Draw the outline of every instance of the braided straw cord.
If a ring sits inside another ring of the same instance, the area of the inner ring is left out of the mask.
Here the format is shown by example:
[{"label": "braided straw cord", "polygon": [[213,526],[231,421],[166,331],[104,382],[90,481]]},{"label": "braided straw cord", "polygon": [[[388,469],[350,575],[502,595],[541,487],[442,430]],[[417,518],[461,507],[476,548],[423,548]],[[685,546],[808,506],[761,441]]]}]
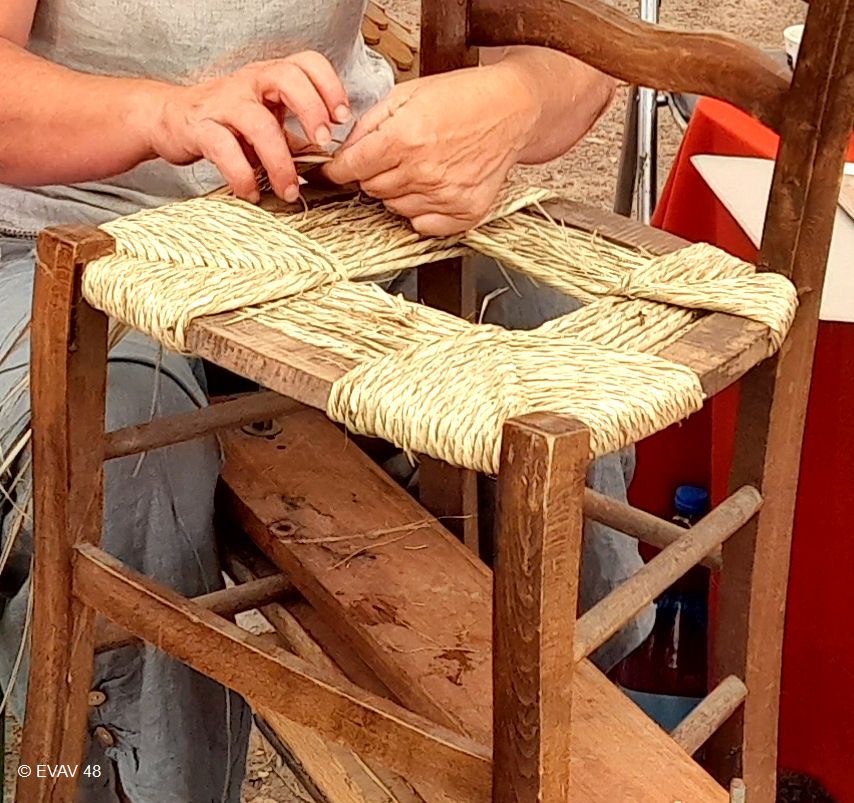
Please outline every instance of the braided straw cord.
[{"label": "braided straw cord", "polygon": [[[540,204],[551,196],[544,190],[519,191],[508,188],[483,224],[466,234],[447,238],[421,237],[379,203],[360,198],[323,205],[299,214],[273,214],[226,196],[197,199],[119,219],[103,227],[116,239],[116,253],[87,265],[82,286],[87,300],[125,324],[143,330],[173,350],[185,351],[185,330],[196,317],[227,311],[356,362],[356,367],[332,385],[327,413],[357,432],[383,437],[403,448],[490,473],[497,471],[502,425],[508,418],[539,409],[566,413],[589,425],[593,457],[616,450],[687,416],[702,405],[703,394],[698,377],[688,369],[655,356],[709,309],[753,318],[769,326],[773,351],[787,334],[797,304],[793,286],[781,276],[765,274],[711,246],[701,243],[661,257],[630,249],[552,220]],[[388,294],[363,281],[465,253],[469,248],[479,251],[539,282],[581,299],[588,306],[527,333],[477,325]]]}]

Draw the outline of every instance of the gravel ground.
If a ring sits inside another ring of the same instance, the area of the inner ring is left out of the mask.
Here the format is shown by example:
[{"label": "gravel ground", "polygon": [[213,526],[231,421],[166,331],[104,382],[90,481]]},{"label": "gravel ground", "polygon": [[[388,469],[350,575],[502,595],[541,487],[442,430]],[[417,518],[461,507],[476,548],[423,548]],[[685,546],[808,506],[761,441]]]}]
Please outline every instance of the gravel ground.
[{"label": "gravel ground", "polygon": [[[590,135],[569,154],[549,164],[524,170],[530,181],[558,188],[569,197],[605,208],[612,206],[624,119],[626,90],[622,87],[610,109]],[[787,25],[802,21],[805,5],[799,0],[677,0],[663,0],[662,24],[695,29],[706,28],[728,31],[765,47],[781,47],[782,31]],[[310,803],[310,798],[259,733],[255,731],[252,736],[243,795],[244,803]],[[663,182],[678,147],[680,131],[665,110],[660,116],[659,175]],[[417,0],[380,0],[392,16],[413,29],[417,27],[419,4]],[[9,745],[6,752],[7,782],[6,800],[14,800],[11,783],[15,775],[18,728],[9,723]],[[628,13],[637,13],[637,3],[617,0],[616,5]]]}]

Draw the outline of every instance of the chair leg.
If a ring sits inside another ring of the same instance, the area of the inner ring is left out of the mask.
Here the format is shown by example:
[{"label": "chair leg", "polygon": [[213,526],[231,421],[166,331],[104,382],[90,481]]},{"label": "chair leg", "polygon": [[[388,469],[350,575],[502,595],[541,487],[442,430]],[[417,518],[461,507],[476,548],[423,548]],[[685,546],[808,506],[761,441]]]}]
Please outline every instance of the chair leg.
[{"label": "chair leg", "polygon": [[493,665],[494,733],[493,762],[493,802],[498,803],[565,803],[569,798],[573,645],[583,521],[582,504],[589,453],[589,432],[574,421],[554,415],[534,414],[508,422],[504,429],[498,500],[499,528],[494,582]]},{"label": "chair leg", "polygon": [[[31,644],[31,667],[21,757],[24,765],[81,765],[84,755],[94,644],[94,613],[72,597],[72,565],[75,543],[99,541],[103,515],[103,446],[106,380],[107,319],[81,299],[80,280],[85,262],[110,250],[112,241],[100,234],[84,236],[75,230],[59,230],[40,238],[32,331],[32,388],[34,499],[34,563],[31,592],[34,596]],[[18,782],[18,797],[30,803],[75,800],[76,777],[39,778],[36,772]]]},{"label": "chair leg", "polygon": [[[754,370],[744,381],[739,422],[738,448],[733,471],[733,485],[749,478],[762,490],[764,502],[757,516],[724,544],[719,613],[716,625],[714,683],[731,674],[743,679],[749,691],[742,710],[738,711],[710,741],[708,753],[711,767],[720,781],[727,784],[731,778],[742,776],[751,803],[773,803],[776,797],[777,741],[783,640],[793,518],[797,486],[803,416],[808,386],[800,387],[801,382],[785,382],[792,353],[787,351],[779,360],[771,360]],[[796,400],[785,389],[795,389]]]}]

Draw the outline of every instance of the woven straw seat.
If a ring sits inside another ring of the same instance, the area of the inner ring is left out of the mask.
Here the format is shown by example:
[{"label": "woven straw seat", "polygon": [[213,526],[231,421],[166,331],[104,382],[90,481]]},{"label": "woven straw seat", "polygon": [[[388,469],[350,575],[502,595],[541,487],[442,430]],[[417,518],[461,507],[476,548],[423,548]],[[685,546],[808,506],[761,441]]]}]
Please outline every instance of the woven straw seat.
[{"label": "woven straw seat", "polygon": [[[591,457],[617,450],[682,419],[702,406],[705,395],[700,377],[691,368],[660,355],[710,310],[738,315],[768,327],[767,357],[784,339],[797,306],[794,286],[779,274],[765,273],[711,246],[699,243],[659,257],[555,220],[542,204],[552,199],[548,191],[507,189],[485,222],[468,234],[449,238],[423,238],[377,203],[361,197],[315,204],[307,210],[272,213],[225,196],[198,199],[132,215],[103,226],[117,241],[116,253],[90,263],[83,277],[86,300],[124,324],[146,332],[172,350],[193,352],[186,335],[194,320],[223,313],[226,328],[250,321],[268,331],[317,349],[346,370],[332,382],[324,405],[328,415],[357,433],[384,438],[413,453],[424,453],[461,467],[497,473],[502,425],[508,419],[538,410],[567,413],[591,428]],[[580,310],[523,333],[475,323],[391,295],[367,280],[472,251],[492,256],[535,282],[549,285],[586,303]]]}]

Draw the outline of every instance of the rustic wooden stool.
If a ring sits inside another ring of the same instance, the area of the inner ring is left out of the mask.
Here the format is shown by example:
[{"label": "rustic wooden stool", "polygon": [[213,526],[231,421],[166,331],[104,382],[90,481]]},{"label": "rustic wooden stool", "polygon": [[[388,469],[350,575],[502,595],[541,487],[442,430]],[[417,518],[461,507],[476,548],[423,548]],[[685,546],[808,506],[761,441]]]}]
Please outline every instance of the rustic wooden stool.
[{"label": "rustic wooden stool", "polygon": [[[380,471],[319,412],[340,370],[321,349],[269,334],[251,320],[233,324],[213,316],[192,323],[187,341],[198,355],[261,383],[272,391],[220,403],[200,412],[112,433],[103,432],[108,319],[81,299],[81,277],[88,262],[111,251],[112,240],[97,229],[59,228],[40,236],[33,327],[33,402],[36,545],[32,666],[21,760],[29,764],[79,763],[83,755],[94,650],[144,639],[245,696],[289,745],[315,766],[311,778],[330,800],[589,801],[727,801],[732,778],[732,799],[766,803],[775,797],[777,706],[791,526],[820,294],[846,146],[854,121],[854,0],[812,3],[793,83],[758,50],[721,35],[678,33],[632,21],[596,0],[473,0],[457,3],[423,0],[421,74],[472,64],[478,47],[526,43],[558,48],[634,84],[722,97],[752,113],[782,135],[759,264],[793,278],[802,299],[794,325],[778,356],[767,360],[768,331],[763,325],[721,314],[706,315],[667,350],[667,357],[695,370],[708,397],[744,376],[732,496],[689,532],[584,489],[588,431],[563,417],[540,412],[506,424],[499,477],[499,551],[494,574]],[[222,430],[228,456],[221,506],[283,573],[270,575],[253,557],[232,557],[230,571],[245,584],[195,600],[187,600],[133,572],[100,550],[103,461]],[[722,571],[714,692],[670,736],[660,730],[591,664],[586,657],[685,571],[701,561]],[[666,548],[640,572],[577,621],[575,613],[581,532],[585,515]],[[684,244],[676,238],[576,204],[560,203],[550,213],[609,239],[663,254]],[[425,462],[423,500],[432,513],[452,516],[471,509],[474,475]],[[466,287],[452,262],[424,273],[420,296],[429,303],[459,312]],[[19,797],[25,802],[74,800],[74,780],[31,777],[19,781]],[[398,540],[393,551],[373,542],[369,561],[328,548],[329,536],[381,531]],[[242,631],[227,617],[259,606],[277,627],[280,643]],[[711,775],[690,758],[710,738]],[[115,623],[96,635],[96,611]],[[266,419],[278,422],[260,433],[245,425]]]}]

